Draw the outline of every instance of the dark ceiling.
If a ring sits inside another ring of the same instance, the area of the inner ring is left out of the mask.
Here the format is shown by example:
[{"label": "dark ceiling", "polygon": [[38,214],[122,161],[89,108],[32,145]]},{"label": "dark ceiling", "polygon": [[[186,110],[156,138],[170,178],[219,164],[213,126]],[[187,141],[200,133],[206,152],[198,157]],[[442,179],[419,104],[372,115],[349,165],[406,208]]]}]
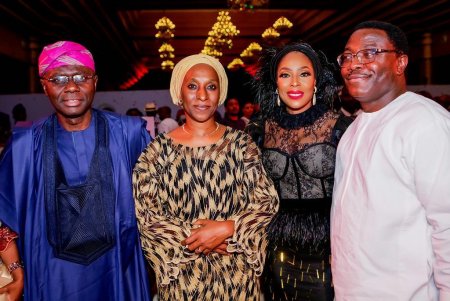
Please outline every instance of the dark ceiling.
[{"label": "dark ceiling", "polygon": [[[154,89],[167,88],[170,72],[162,72],[160,68],[161,60],[157,51],[162,42],[155,38],[156,31],[155,24],[163,15],[170,18],[176,26],[171,43],[175,50],[175,62],[188,55],[200,52],[220,10],[228,10],[227,0],[80,0],[2,0],[0,4],[0,33],[3,37],[0,49],[0,64],[19,74],[29,75],[29,69],[36,66],[36,56],[44,45],[60,40],[74,40],[87,46],[94,55],[100,80],[99,90],[116,90],[134,74],[137,66],[143,65],[150,71],[132,89]],[[323,50],[330,58],[334,58],[341,50],[353,26],[364,20],[375,19],[392,22],[406,31],[411,44],[412,56],[418,62],[411,68],[416,72],[420,72],[420,61],[423,52],[421,44],[425,33],[432,33],[435,61],[447,61],[450,56],[450,21],[450,0],[424,0],[402,1],[384,0],[348,1],[316,0],[312,1],[292,0],[270,0],[269,4],[262,8],[251,11],[229,10],[232,22],[241,33],[233,39],[233,48],[224,50],[220,60],[226,66],[253,41],[266,46],[261,36],[262,32],[281,16],[288,18],[294,25],[288,32],[283,34],[275,43],[280,44],[302,39]],[[10,87],[4,86],[0,92],[30,92],[30,84],[17,84]],[[419,75],[413,78],[418,84],[422,81]]]}]

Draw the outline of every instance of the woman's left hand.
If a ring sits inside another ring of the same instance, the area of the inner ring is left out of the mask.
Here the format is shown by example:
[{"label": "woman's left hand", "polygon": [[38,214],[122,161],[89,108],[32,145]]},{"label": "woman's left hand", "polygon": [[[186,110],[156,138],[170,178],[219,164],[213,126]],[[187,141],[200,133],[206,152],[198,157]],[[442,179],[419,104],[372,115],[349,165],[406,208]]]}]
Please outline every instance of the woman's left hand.
[{"label": "woman's left hand", "polygon": [[182,244],[187,246],[190,251],[194,251],[198,254],[202,253],[207,255],[213,250],[220,245],[224,243],[226,239],[232,236],[234,232],[234,221],[230,220],[222,221],[217,221],[205,219],[199,219],[193,224],[199,227],[191,230],[191,235],[181,242]]}]

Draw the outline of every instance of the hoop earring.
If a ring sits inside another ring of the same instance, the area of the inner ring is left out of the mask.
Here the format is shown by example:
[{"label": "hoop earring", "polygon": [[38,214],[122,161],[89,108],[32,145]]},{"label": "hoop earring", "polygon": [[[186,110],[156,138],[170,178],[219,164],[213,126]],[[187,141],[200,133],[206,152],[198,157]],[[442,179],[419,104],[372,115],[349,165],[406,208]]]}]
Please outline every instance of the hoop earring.
[{"label": "hoop earring", "polygon": [[275,93],[277,97],[277,102],[276,102],[278,107],[282,106],[281,105],[281,102],[278,91],[277,89]]},{"label": "hoop earring", "polygon": [[315,85],[314,90],[312,101],[312,104],[315,105],[316,103],[316,96],[317,88]]}]

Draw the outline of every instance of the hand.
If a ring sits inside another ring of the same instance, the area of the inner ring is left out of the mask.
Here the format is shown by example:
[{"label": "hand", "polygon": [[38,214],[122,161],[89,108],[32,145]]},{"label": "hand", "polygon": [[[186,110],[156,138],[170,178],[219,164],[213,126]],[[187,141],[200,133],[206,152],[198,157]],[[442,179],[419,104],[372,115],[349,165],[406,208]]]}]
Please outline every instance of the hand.
[{"label": "hand", "polygon": [[228,254],[227,248],[228,244],[227,243],[223,243],[221,244],[217,247],[212,250],[212,252],[218,253],[219,254],[227,256],[231,254],[229,252]]},{"label": "hand", "polygon": [[13,280],[12,282],[5,286],[1,288],[0,289],[0,295],[2,294],[6,294],[7,296],[7,300],[10,301],[18,301],[22,298],[24,284],[23,281],[24,273],[23,275],[23,270],[24,269],[21,268],[14,270],[12,274]]},{"label": "hand", "polygon": [[230,220],[224,221],[218,221],[203,219],[195,221],[194,225],[199,226],[191,230],[191,235],[181,242],[182,244],[187,246],[190,251],[194,251],[198,254],[202,253],[207,255],[212,251],[214,251],[217,247],[219,252],[216,253],[222,254],[224,251],[224,246],[218,247],[225,243],[225,253],[226,251],[226,245],[225,240],[233,235],[234,231],[234,221]]}]

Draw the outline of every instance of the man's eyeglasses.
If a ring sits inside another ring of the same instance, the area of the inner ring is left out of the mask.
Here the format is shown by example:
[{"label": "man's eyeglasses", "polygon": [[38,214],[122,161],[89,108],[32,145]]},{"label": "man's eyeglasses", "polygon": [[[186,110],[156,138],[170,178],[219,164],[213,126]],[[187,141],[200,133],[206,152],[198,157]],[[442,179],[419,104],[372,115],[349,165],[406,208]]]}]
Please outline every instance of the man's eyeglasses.
[{"label": "man's eyeglasses", "polygon": [[338,63],[340,67],[344,67],[350,65],[354,57],[358,58],[358,62],[362,64],[366,64],[374,62],[376,55],[380,54],[381,53],[394,53],[401,54],[402,52],[398,50],[375,49],[364,49],[359,51],[354,54],[350,52],[345,52],[339,55],[337,58]]},{"label": "man's eyeglasses", "polygon": [[80,74],[76,74],[72,75],[57,75],[51,78],[41,78],[48,81],[56,85],[60,86],[64,86],[68,84],[71,79],[75,84],[79,85],[84,83],[91,79],[95,78],[97,76],[95,75],[89,75],[91,76]]}]

